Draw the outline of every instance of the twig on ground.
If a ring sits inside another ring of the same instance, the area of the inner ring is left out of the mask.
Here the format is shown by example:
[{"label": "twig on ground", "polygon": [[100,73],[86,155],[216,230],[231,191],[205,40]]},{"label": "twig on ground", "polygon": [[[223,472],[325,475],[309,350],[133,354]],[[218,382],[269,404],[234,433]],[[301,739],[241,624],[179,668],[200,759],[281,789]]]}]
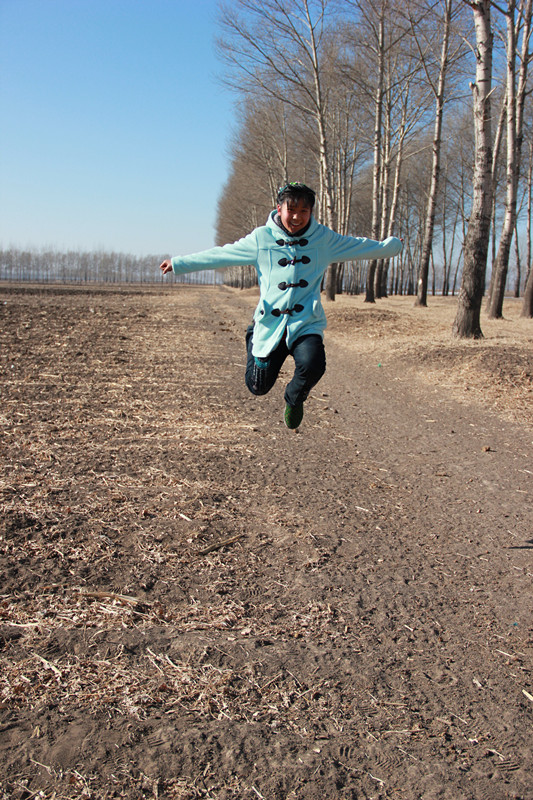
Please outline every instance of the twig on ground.
[{"label": "twig on ground", "polygon": [[196,557],[206,555],[212,552],[222,548],[227,545],[231,544],[243,538],[244,534],[238,534],[231,537],[220,541],[209,546],[201,550],[195,552]]}]

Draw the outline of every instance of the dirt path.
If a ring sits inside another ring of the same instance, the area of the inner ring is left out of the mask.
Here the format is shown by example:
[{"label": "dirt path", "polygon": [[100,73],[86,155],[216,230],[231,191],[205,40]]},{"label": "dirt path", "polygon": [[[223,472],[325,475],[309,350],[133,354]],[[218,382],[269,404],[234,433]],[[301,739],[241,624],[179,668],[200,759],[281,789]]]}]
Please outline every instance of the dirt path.
[{"label": "dirt path", "polygon": [[[243,334],[255,297],[230,290],[184,288],[179,290],[1,292],[3,395],[1,597],[2,686],[0,772],[5,797],[125,798],[262,798],[266,800],[391,798],[401,800],[533,798],[532,718],[533,706],[531,589],[533,573],[532,428],[475,405],[459,402],[451,392],[416,378],[408,351],[399,359],[385,334],[368,346],[355,324],[362,316],[348,301],[331,311],[327,374],[310,398],[300,432],[287,431],[282,422],[284,376],[268,397],[252,399],[243,384]],[[398,314],[391,304],[363,320],[377,328]]]}]

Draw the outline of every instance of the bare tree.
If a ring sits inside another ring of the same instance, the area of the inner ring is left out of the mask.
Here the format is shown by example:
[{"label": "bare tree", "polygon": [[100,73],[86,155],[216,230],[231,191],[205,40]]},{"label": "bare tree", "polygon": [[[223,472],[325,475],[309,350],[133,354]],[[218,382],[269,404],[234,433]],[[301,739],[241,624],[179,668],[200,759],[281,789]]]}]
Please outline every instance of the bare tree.
[{"label": "bare tree", "polygon": [[[237,0],[231,5],[224,6],[221,22],[225,35],[219,50],[233,72],[228,81],[241,92],[257,93],[280,100],[296,114],[304,116],[315,126],[318,142],[319,190],[324,203],[326,225],[335,227],[335,211],[333,199],[332,170],[327,120],[328,107],[327,90],[323,85],[324,63],[329,56],[325,45],[327,22],[332,5],[331,0],[302,0],[295,6],[279,0],[272,0],[267,4],[254,0]],[[326,281],[326,295],[330,300],[335,298],[336,275],[335,269],[329,269]]]},{"label": "bare tree", "polygon": [[[373,103],[373,125],[372,210],[371,237],[379,241],[389,227],[387,221],[389,189],[389,178],[392,167],[392,120],[393,106],[392,99],[393,87],[398,81],[398,75],[394,75],[393,61],[396,68],[397,45],[405,35],[405,26],[398,26],[398,15],[389,0],[381,0],[377,3],[362,1],[354,3],[364,15],[365,31],[363,46],[371,55],[373,65],[366,90]],[[376,286],[380,295],[382,283],[382,276],[378,260],[372,260],[368,263],[366,283],[365,302],[374,303],[376,296]],[[405,136],[405,112],[402,116],[403,123],[401,139],[402,146]],[[399,181],[401,161],[397,161],[396,180]],[[409,70],[403,72],[402,77],[408,80]],[[393,25],[392,18],[393,14],[396,20]],[[396,190],[393,196],[397,199]]]},{"label": "bare tree", "polygon": [[[384,92],[385,58],[385,10],[387,5],[386,0],[382,0],[378,9],[377,25],[375,29],[377,64],[377,78],[374,98],[375,114],[374,118],[373,159],[372,220],[372,237],[378,240],[380,231],[381,211],[382,161],[381,156],[382,140],[381,142]],[[374,278],[377,267],[377,260],[371,260],[368,266],[365,302],[375,302]]]},{"label": "bare tree", "polygon": [[521,316],[527,318],[533,318],[533,266],[531,252],[531,226],[533,191],[533,142],[530,138],[529,145],[529,160],[527,176],[527,249],[526,254],[527,272],[524,293]]},{"label": "bare tree", "polygon": [[491,123],[492,60],[493,38],[491,23],[491,0],[479,0],[468,3],[473,10],[476,39],[475,53],[476,59],[476,81],[472,84],[475,139],[475,162],[473,180],[473,200],[464,249],[463,275],[458,300],[458,307],[452,330],[455,336],[463,338],[481,338],[480,310],[484,291],[492,205],[492,156]]},{"label": "bare tree", "polygon": [[264,223],[275,202],[278,187],[287,180],[291,171],[299,161],[300,152],[294,147],[294,141],[305,142],[306,133],[299,130],[298,124],[288,118],[286,106],[278,100],[249,96],[239,114],[239,126],[233,137],[230,148],[231,172],[218,204],[217,229],[216,239],[218,244],[233,241],[249,232],[252,228]]},{"label": "bare tree", "polygon": [[[445,95],[446,74],[449,66],[449,47],[453,0],[444,0],[444,13],[442,29],[442,41],[439,73],[436,87],[432,81],[432,77],[427,70],[428,83],[432,87],[435,97],[435,120],[432,151],[433,157],[432,161],[431,178],[427,206],[424,235],[420,264],[418,273],[416,306],[427,306],[427,291],[429,264],[432,251],[440,173],[440,161]],[[422,65],[426,66],[426,60],[422,51],[421,54]],[[414,31],[415,41],[419,41]]]},{"label": "bare tree", "polygon": [[[506,19],[507,32],[506,45],[506,96],[505,100],[507,145],[506,178],[507,187],[505,212],[502,232],[496,260],[493,266],[487,313],[490,318],[501,318],[503,314],[503,305],[512,241],[516,226],[518,189],[523,135],[523,115],[526,93],[528,67],[531,60],[530,45],[533,0],[526,0],[520,4],[517,15],[516,0],[507,0]],[[516,72],[517,44],[520,31],[522,35],[522,42],[518,75],[518,86]]]},{"label": "bare tree", "polygon": [[[372,3],[367,0],[351,0],[350,5],[355,13],[352,37],[354,87],[372,113],[372,211],[371,234],[373,238],[380,239],[395,232],[402,178],[409,140],[420,136],[421,130],[427,127],[433,95],[423,71],[434,72],[434,62],[420,44],[423,38],[419,27],[426,27],[425,35],[428,40],[436,36],[432,7],[436,4],[409,0],[397,4],[387,0]],[[367,270],[365,302],[373,302],[387,293],[387,275],[389,265],[378,261],[370,261]],[[366,74],[361,68],[362,61],[368,63]],[[415,42],[414,29],[420,37],[420,42]],[[422,57],[427,59],[426,66],[422,66]]]}]

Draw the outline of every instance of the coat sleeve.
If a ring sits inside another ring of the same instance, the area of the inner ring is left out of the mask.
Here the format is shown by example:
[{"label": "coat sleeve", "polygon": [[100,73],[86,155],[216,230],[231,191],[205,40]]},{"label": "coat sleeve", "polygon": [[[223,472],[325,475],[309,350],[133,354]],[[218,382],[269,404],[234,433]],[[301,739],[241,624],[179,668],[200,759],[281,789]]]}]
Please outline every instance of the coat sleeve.
[{"label": "coat sleeve", "polygon": [[380,259],[387,259],[395,256],[402,252],[403,244],[401,240],[395,237],[389,237],[382,241],[378,241],[366,238],[344,236],[331,232],[333,235],[328,243],[330,263],[338,261],[355,260]]},{"label": "coat sleeve", "polygon": [[253,265],[257,263],[258,246],[256,233],[252,232],[236,242],[227,244],[189,255],[172,257],[171,261],[173,272],[177,274],[181,274],[209,269],[216,269],[225,267]]}]

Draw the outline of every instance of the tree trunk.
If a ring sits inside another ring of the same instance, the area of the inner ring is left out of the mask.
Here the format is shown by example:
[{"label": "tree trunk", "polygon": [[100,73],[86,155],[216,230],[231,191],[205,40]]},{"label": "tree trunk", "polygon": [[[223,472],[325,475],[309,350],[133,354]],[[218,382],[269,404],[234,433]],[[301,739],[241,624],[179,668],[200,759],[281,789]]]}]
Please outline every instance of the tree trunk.
[{"label": "tree trunk", "polygon": [[528,0],[521,19],[523,24],[521,61],[518,88],[516,83],[517,33],[515,21],[516,4],[515,0],[508,0],[507,9],[507,39],[506,46],[507,68],[506,104],[507,108],[507,159],[506,176],[507,186],[505,216],[496,260],[493,266],[493,273],[491,283],[491,291],[487,310],[489,318],[503,318],[503,306],[512,242],[515,230],[517,211],[517,197],[523,133],[523,110],[525,99],[529,50],[529,35],[531,26],[532,0]]},{"label": "tree trunk", "polygon": [[336,296],[337,282],[337,263],[333,263],[329,265],[327,270],[324,284],[325,296],[327,300],[334,301]]},{"label": "tree trunk", "polygon": [[[492,207],[492,217],[491,221],[492,231],[492,254],[491,263],[494,264],[496,260],[496,202],[498,194],[498,170],[503,132],[506,115],[506,98],[504,95],[497,127],[494,137],[492,161],[492,196],[493,200]],[[492,291],[492,275],[488,295],[488,299],[490,298]]]},{"label": "tree trunk", "polygon": [[[531,225],[533,198],[533,142],[529,143],[529,160],[527,180],[527,212],[526,235],[526,254],[525,261],[527,270],[526,279],[524,290],[524,298],[521,316],[525,317],[529,317],[533,316],[533,282],[531,278],[531,268],[532,260],[531,253],[532,249],[531,236]],[[529,300],[525,302],[529,283],[530,295]]]},{"label": "tree trunk", "polygon": [[[381,170],[380,182],[381,186],[379,194],[380,203],[379,220],[380,218],[379,232],[373,237],[377,240],[382,240],[386,237],[387,223],[387,216],[389,205],[390,179],[391,169],[391,113],[390,86],[386,87],[384,109],[386,113],[382,114],[383,130],[381,138]],[[386,296],[386,288],[384,291],[384,260],[377,260],[374,278],[374,294],[376,300]],[[391,77],[389,73],[387,81],[389,84]]]},{"label": "tree trunk", "polygon": [[[336,225],[336,215],[334,207],[328,141],[325,117],[325,108],[322,95],[319,58],[314,26],[312,21],[308,4],[308,0],[303,0],[303,4],[309,36],[308,44],[310,57],[313,67],[313,74],[314,96],[316,111],[316,121],[318,130],[320,151],[319,156],[319,164],[322,189],[325,195],[326,215],[326,222],[327,226],[334,229]],[[331,264],[328,268],[326,277],[325,288],[326,299],[331,301],[335,300],[337,277],[337,264]]]},{"label": "tree trunk", "polygon": [[521,260],[519,242],[518,230],[515,221],[515,228],[514,239],[515,247],[516,269],[516,276],[515,281],[514,296],[516,299],[520,298],[521,280]]},{"label": "tree trunk", "polygon": [[[388,227],[386,230],[386,236],[391,236],[395,233],[400,193],[400,185],[401,173],[403,165],[403,153],[406,134],[407,103],[405,103],[402,110],[402,115],[398,140],[398,147],[394,177],[394,183],[388,223]],[[384,265],[383,270],[384,273],[383,278],[384,289],[383,294],[387,297],[387,292],[386,288],[391,261],[387,260]]]},{"label": "tree trunk", "polygon": [[431,181],[427,207],[424,237],[421,259],[418,277],[416,306],[427,306],[427,291],[429,264],[432,251],[440,171],[440,159],[445,90],[445,81],[448,62],[448,51],[452,4],[452,0],[445,0],[445,14],[438,86],[436,96],[436,104]]},{"label": "tree trunk", "polygon": [[[383,104],[384,64],[384,47],[385,17],[383,5],[380,10],[378,42],[378,81],[375,93],[374,141],[373,187],[372,192],[372,238],[379,240],[381,212],[381,169],[382,165],[381,154],[381,139]],[[377,260],[371,260],[368,265],[365,302],[375,303],[374,283],[377,264]]]},{"label": "tree trunk", "polygon": [[492,158],[490,97],[492,78],[492,57],[491,0],[480,0],[472,4],[476,37],[476,82],[473,87],[474,122],[476,139],[473,184],[473,201],[465,244],[462,282],[459,293],[457,314],[452,329],[453,335],[463,338],[482,338],[480,319],[480,312],[485,283],[485,277],[490,230],[492,199]]},{"label": "tree trunk", "polygon": [[531,264],[529,270],[528,278],[527,279],[524,293],[523,302],[521,313],[521,317],[530,319],[533,318],[533,264]]}]

